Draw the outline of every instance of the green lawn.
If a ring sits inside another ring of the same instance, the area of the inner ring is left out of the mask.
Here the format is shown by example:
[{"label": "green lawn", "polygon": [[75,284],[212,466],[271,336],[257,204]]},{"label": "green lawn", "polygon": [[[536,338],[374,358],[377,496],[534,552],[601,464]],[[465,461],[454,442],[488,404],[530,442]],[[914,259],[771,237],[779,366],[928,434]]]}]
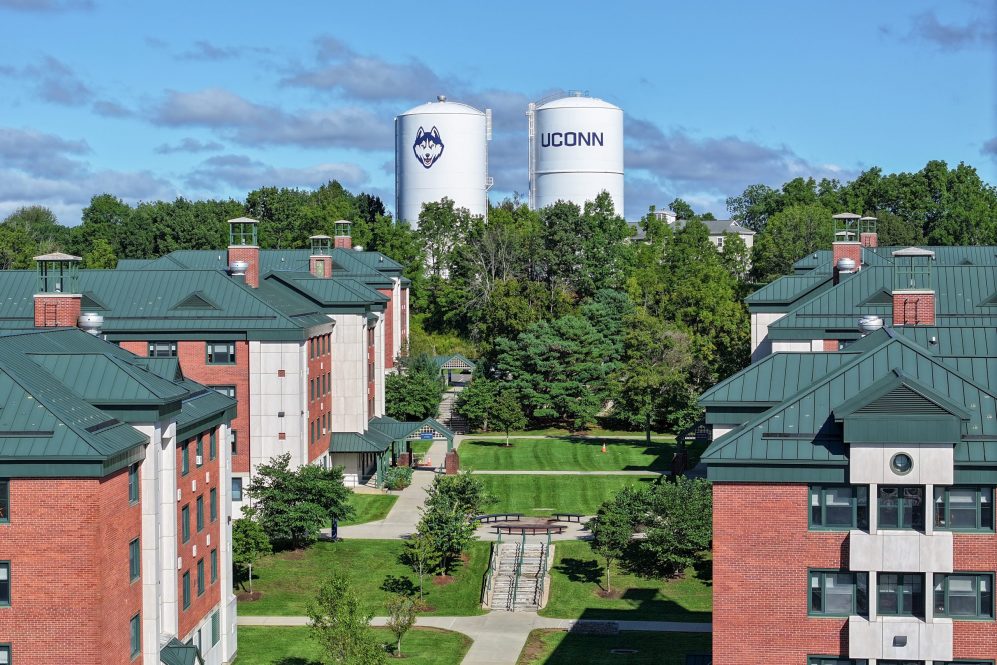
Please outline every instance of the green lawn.
[{"label": "green lawn", "polygon": [[[511,439],[509,448],[505,446],[503,440],[464,440],[458,449],[462,467],[477,470],[560,470],[583,471],[655,470],[666,470],[670,468],[674,447],[672,442],[653,443],[650,447],[642,440],[610,440],[594,438],[561,438]],[[603,443],[606,447],[606,453],[602,452]]]},{"label": "green lawn", "polygon": [[614,566],[612,581],[613,591],[620,593],[620,598],[604,598],[597,594],[604,588],[603,561],[597,559],[586,541],[560,541],[555,544],[555,556],[551,574],[551,590],[549,604],[539,613],[549,617],[625,620],[654,620],[688,622],[711,622],[712,588],[708,570],[700,574],[692,568],[688,569],[683,577],[669,580],[645,578],[626,574]]},{"label": "green lawn", "polygon": [[339,526],[346,526],[384,519],[397,500],[397,496],[382,494],[362,494],[354,493],[349,500],[355,511],[354,519],[340,522]]},{"label": "green lawn", "polygon": [[[307,627],[269,627],[241,626],[238,630],[238,658],[234,661],[235,665],[323,665],[328,662],[323,657],[318,643],[313,640]],[[472,640],[462,633],[426,628],[413,628],[402,641],[403,661],[409,665],[458,665],[471,645]],[[393,648],[394,637],[386,628],[374,629],[378,636]]]},{"label": "green lawn", "polygon": [[[239,603],[238,612],[243,615],[304,615],[321,582],[333,571],[343,572],[371,605],[376,614],[382,616],[386,614],[384,603],[392,593],[383,586],[413,585],[418,589],[418,578],[409,567],[398,561],[403,549],[403,540],[348,540],[338,542],[322,541],[305,550],[286,552],[265,557],[254,566],[254,591],[263,592],[262,598],[256,601]],[[490,543],[475,542],[469,550],[469,562],[454,572],[455,581],[443,586],[435,586],[428,575],[425,581],[425,600],[433,609],[428,614],[447,615],[480,615],[480,596],[483,578],[489,558]]]},{"label": "green lawn", "polygon": [[[711,652],[711,634],[622,631],[618,635],[604,636],[571,634],[564,630],[533,630],[518,660],[518,665],[576,665],[581,662],[590,665],[684,665],[688,654],[707,654]],[[612,654],[613,649],[637,649],[637,654]]]},{"label": "green lawn", "polygon": [[592,516],[603,502],[609,499],[622,487],[640,482],[650,482],[659,476],[648,476],[564,475],[548,476],[499,474],[478,476],[487,490],[499,499],[496,503],[488,506],[487,510],[492,513],[515,512],[532,515],[545,516],[555,512],[578,513]]}]

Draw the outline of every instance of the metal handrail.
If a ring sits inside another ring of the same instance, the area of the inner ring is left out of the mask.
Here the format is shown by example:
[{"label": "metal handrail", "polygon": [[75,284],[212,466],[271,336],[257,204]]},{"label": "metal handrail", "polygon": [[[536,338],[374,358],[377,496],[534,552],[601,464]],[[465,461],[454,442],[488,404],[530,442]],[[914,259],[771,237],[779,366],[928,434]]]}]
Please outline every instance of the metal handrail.
[{"label": "metal handrail", "polygon": [[493,547],[490,553],[490,559],[488,568],[486,572],[485,581],[482,594],[481,602],[484,603],[489,599],[495,574],[497,571],[498,560],[500,555],[500,548],[502,543],[501,534],[499,534],[499,538]]},{"label": "metal handrail", "polygon": [[518,587],[521,574],[523,561],[525,554],[526,534],[523,533],[521,545],[520,544],[518,555],[516,573],[512,591],[506,608],[515,611],[515,602],[518,596]]},{"label": "metal handrail", "polygon": [[538,584],[535,593],[535,603],[539,610],[543,597],[543,592],[547,565],[551,543],[551,534],[548,532],[546,545],[544,549],[538,579]]}]

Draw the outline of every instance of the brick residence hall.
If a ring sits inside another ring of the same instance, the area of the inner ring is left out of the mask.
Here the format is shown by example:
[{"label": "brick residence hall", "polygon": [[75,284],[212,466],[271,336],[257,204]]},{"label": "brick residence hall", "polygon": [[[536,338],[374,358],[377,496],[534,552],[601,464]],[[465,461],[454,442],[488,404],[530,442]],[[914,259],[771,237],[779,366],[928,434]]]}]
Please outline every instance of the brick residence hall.
[{"label": "brick residence hall", "polygon": [[778,279],[750,296],[753,362],[749,367],[711,388],[700,398],[715,438],[703,457],[714,485],[713,620],[713,662],[724,665],[993,665],[997,656],[994,586],[997,563],[994,504],[997,481],[997,247],[878,247],[874,219],[838,214],[833,250],[813,253],[796,264],[795,274]]},{"label": "brick residence hall", "polygon": [[231,591],[231,522],[248,500],[242,493],[257,464],[289,452],[294,466],[308,463],[345,466],[347,483],[378,482],[388,465],[407,462],[412,438],[452,438],[452,433],[434,420],[405,424],[384,416],[384,381],[406,350],[409,326],[408,285],[399,265],[379,253],[353,250],[347,222],[338,223],[336,237],[313,236],[310,249],[262,250],[257,247],[257,221],[241,217],[230,222],[230,245],[222,251],[180,251],[149,261],[120,261],[116,270],[80,270],[78,257],[55,253],[36,258],[37,270],[0,272],[0,665],[229,663],[236,653],[235,599]]}]

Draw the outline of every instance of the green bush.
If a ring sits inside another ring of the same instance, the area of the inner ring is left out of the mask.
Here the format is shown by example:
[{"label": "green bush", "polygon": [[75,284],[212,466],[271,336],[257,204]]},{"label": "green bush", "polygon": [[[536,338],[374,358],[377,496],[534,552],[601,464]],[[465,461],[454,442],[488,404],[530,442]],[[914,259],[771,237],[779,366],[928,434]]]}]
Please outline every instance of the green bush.
[{"label": "green bush", "polygon": [[413,477],[413,469],[409,467],[399,467],[391,467],[386,471],[384,479],[384,486],[390,490],[402,490],[410,485]]}]

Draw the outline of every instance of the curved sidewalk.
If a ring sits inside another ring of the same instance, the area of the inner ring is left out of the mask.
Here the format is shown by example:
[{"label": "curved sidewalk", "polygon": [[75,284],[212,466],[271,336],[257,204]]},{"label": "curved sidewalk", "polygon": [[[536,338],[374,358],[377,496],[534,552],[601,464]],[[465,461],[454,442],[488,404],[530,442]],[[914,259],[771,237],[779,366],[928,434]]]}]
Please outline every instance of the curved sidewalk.
[{"label": "curved sidewalk", "polygon": [[[474,641],[463,661],[461,665],[515,665],[531,630],[544,628],[568,630],[577,624],[607,622],[543,617],[531,612],[493,612],[483,615],[466,617],[418,616],[416,626],[432,627],[455,631],[466,635]],[[652,621],[616,621],[620,630],[663,632],[707,633],[713,631],[710,623],[691,623]],[[293,616],[239,616],[238,625],[255,626],[302,626],[308,623],[307,617]],[[375,617],[372,621],[373,626],[385,626],[387,617]]]}]

